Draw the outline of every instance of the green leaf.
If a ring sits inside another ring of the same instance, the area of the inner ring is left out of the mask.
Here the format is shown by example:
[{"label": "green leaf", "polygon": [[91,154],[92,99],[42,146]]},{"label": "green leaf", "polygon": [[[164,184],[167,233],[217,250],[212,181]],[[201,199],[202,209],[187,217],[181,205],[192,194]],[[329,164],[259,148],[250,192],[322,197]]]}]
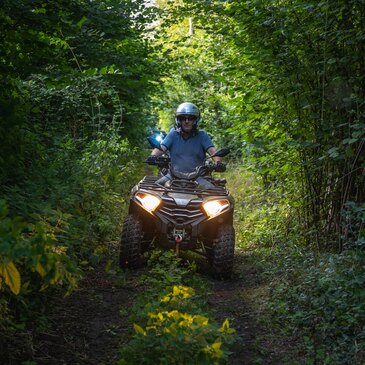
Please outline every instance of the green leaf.
[{"label": "green leaf", "polygon": [[136,332],[145,336],[146,334],[145,330],[140,326],[139,325],[134,323],[133,325],[134,329]]},{"label": "green leaf", "polygon": [[82,28],[83,25],[87,19],[84,15],[78,23],[77,22],[77,27],[80,28]]},{"label": "green leaf", "polygon": [[6,262],[8,263],[2,262],[0,264],[0,276],[4,279],[5,283],[9,286],[10,290],[15,294],[19,294],[21,285],[21,280],[19,272],[16,267],[12,261]]},{"label": "green leaf", "polygon": [[360,140],[356,138],[345,138],[347,139],[343,140],[343,144],[352,144],[357,142],[358,141]]}]

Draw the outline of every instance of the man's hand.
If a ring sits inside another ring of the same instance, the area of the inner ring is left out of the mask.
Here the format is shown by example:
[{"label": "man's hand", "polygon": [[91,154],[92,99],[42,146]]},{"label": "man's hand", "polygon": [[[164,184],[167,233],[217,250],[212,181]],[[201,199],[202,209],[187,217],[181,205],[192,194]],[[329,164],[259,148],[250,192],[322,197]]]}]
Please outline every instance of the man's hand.
[{"label": "man's hand", "polygon": [[219,161],[217,161],[216,164],[215,171],[218,172],[222,172],[226,171],[226,165],[223,163]]},{"label": "man's hand", "polygon": [[147,163],[150,164],[155,164],[157,159],[157,156],[153,155],[150,155],[146,160]]}]

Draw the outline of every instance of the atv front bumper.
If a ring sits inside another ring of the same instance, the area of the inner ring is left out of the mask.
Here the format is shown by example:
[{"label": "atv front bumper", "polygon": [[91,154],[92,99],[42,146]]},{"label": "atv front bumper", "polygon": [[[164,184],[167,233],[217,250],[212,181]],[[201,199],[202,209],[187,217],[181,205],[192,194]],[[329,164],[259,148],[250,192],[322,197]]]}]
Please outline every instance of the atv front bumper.
[{"label": "atv front bumper", "polygon": [[155,238],[155,245],[165,248],[175,248],[178,243],[181,250],[195,249],[198,242],[204,242],[208,247],[216,236],[218,227],[224,224],[233,225],[233,205],[232,201],[230,207],[220,214],[212,218],[205,213],[201,202],[190,204],[184,207],[178,206],[171,206],[171,204],[162,204],[159,208],[152,212],[147,211],[136,201],[132,198],[130,202],[129,213],[137,216],[142,224],[144,234],[143,241],[150,242]]}]

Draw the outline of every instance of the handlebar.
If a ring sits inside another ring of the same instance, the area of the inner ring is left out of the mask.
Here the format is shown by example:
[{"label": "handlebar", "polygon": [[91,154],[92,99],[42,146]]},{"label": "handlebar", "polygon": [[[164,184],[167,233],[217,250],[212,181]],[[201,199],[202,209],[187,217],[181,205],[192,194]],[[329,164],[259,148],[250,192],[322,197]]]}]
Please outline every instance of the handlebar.
[{"label": "handlebar", "polygon": [[162,168],[164,167],[168,167],[169,164],[171,160],[169,157],[165,156],[155,156],[155,158],[153,160],[149,159],[149,158],[145,160],[145,164],[146,163],[150,165],[157,166]]},{"label": "handlebar", "polygon": [[[187,179],[189,180],[197,178],[197,177],[206,175],[214,171],[217,172],[221,172],[225,171],[225,166],[219,162],[217,163],[208,161],[203,165],[196,167],[195,171],[189,173],[185,173],[178,171],[174,170],[169,164],[171,160],[169,156],[151,156],[144,161],[150,165],[157,166],[161,169],[166,168],[170,168],[171,173],[177,177],[183,179]],[[224,167],[222,170],[222,165]]]},{"label": "handlebar", "polygon": [[206,164],[205,165],[199,166],[194,170],[196,171],[186,173],[174,170],[173,168],[170,168],[172,175],[178,178],[183,179],[192,180],[197,178],[197,177],[206,175],[213,171],[220,172],[217,168],[217,163],[214,163],[210,162]]}]

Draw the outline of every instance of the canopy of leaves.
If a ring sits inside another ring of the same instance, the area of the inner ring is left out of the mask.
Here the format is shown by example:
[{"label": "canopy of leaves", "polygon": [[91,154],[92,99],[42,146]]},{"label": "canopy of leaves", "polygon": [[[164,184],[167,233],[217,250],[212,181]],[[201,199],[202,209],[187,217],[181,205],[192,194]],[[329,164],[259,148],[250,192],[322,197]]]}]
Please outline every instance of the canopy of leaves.
[{"label": "canopy of leaves", "polygon": [[[365,111],[364,54],[364,1],[277,1],[269,4],[265,1],[194,1],[186,0],[174,4],[167,2],[163,4],[166,16],[160,26],[164,33],[165,55],[176,69],[164,81],[169,108],[186,99],[195,101],[203,111],[203,127],[214,133],[217,142],[233,147],[236,155],[244,157],[254,171],[260,172],[267,187],[279,189],[296,205],[301,204],[301,214],[305,222],[305,229],[313,232],[309,239],[322,247],[326,245],[338,248],[338,237],[346,232],[341,214],[347,200],[362,204],[365,196],[364,181],[362,173],[364,166],[364,115]],[[188,33],[188,16],[195,27],[195,34]]]}]

